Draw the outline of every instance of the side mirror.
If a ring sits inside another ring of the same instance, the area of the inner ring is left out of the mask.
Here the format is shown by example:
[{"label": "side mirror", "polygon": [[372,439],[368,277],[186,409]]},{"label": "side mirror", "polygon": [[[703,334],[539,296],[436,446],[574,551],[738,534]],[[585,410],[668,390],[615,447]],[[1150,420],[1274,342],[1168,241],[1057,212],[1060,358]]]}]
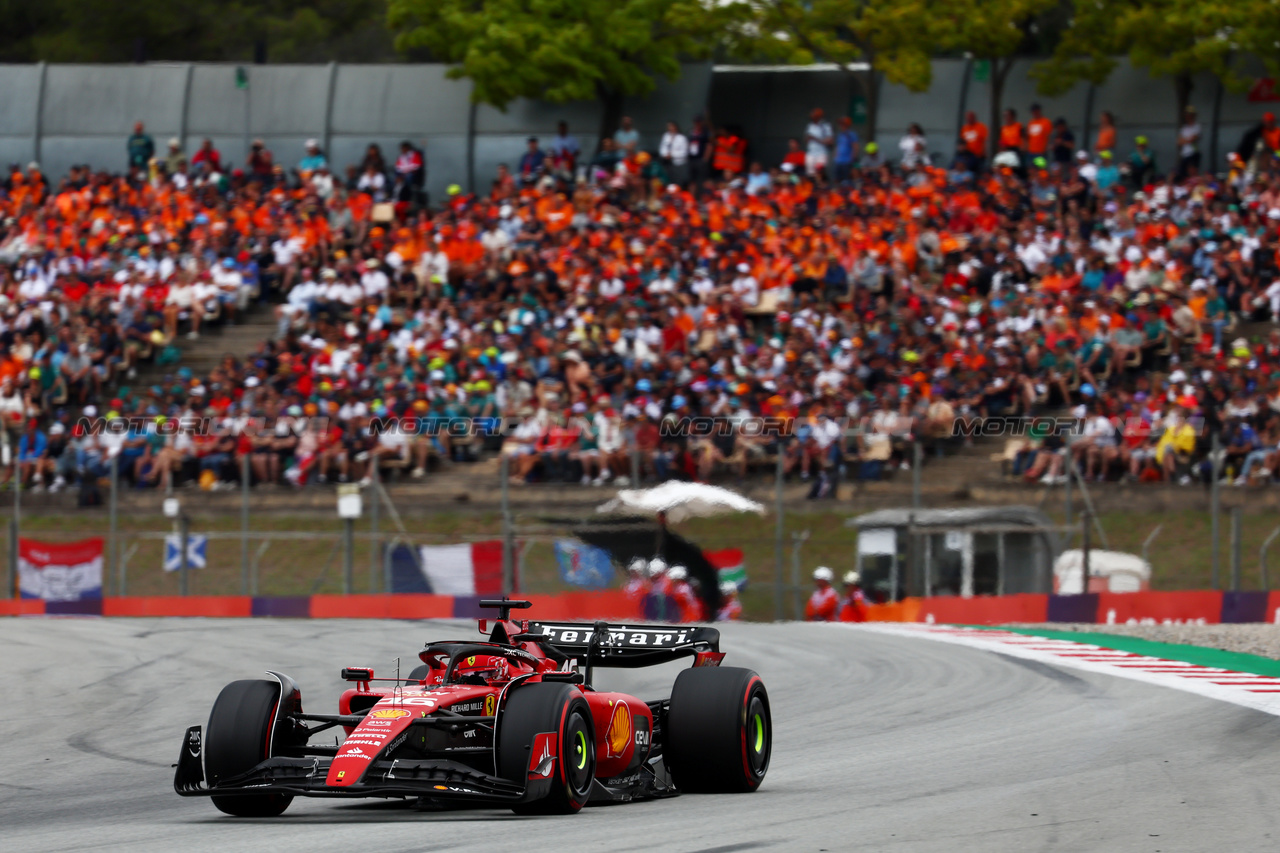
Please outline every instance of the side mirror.
[{"label": "side mirror", "polygon": [[341,678],[346,681],[367,682],[373,678],[374,674],[374,670],[369,667],[346,667],[341,670]]}]

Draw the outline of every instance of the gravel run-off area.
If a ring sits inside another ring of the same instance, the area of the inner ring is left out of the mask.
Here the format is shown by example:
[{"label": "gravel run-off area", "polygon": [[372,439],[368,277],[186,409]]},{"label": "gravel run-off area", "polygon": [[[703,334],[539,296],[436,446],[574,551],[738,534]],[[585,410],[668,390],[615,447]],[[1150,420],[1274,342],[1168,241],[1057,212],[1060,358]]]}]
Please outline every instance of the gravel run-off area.
[{"label": "gravel run-off area", "polygon": [[1204,625],[1188,624],[1151,624],[1038,623],[1034,624],[1020,623],[1009,627],[1094,633],[1104,633],[1135,637],[1151,641],[1195,645],[1233,652],[1251,654],[1280,660],[1280,625],[1255,623]]}]

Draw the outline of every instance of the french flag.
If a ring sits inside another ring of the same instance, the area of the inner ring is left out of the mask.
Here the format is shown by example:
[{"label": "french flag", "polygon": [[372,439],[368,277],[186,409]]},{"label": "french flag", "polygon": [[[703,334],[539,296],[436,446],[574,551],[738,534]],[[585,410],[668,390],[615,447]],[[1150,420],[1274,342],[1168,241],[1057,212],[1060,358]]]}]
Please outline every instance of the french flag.
[{"label": "french flag", "polygon": [[466,544],[438,546],[421,546],[420,551],[422,570],[430,592],[438,595],[467,596],[501,595],[503,586],[502,569],[503,545],[501,539]]}]

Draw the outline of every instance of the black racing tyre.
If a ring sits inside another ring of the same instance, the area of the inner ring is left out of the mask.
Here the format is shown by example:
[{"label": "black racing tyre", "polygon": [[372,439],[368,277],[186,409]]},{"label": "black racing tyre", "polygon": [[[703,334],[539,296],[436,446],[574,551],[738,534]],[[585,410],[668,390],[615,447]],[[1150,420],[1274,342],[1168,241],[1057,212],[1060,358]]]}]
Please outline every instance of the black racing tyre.
[{"label": "black racing tyre", "polygon": [[406,680],[410,683],[423,681],[427,677],[431,670],[430,666],[426,664],[422,664],[411,670]]},{"label": "black racing tyre", "polygon": [[755,791],[764,779],[770,759],[772,729],[768,696],[762,680],[755,672],[742,668],[701,667],[682,670],[674,684],[664,729],[664,761],[677,787],[686,792],[717,793],[738,793]]},{"label": "black racing tyre", "polygon": [[[219,781],[242,774],[269,757],[269,739],[281,691],[279,683],[263,680],[241,680],[230,683],[222,690],[213,706],[203,737],[204,764],[207,784],[213,788]],[[256,795],[211,796],[212,803],[224,813],[242,817],[271,817],[284,813],[294,795],[274,792]]]},{"label": "black racing tyre", "polygon": [[[594,729],[590,707],[580,691],[568,684],[538,683],[515,687],[505,701],[498,732],[499,776],[528,786],[532,798],[512,807],[517,814],[575,814],[587,803],[594,780],[596,761]],[[538,733],[557,732],[558,752],[551,780],[528,779],[533,746]]]}]

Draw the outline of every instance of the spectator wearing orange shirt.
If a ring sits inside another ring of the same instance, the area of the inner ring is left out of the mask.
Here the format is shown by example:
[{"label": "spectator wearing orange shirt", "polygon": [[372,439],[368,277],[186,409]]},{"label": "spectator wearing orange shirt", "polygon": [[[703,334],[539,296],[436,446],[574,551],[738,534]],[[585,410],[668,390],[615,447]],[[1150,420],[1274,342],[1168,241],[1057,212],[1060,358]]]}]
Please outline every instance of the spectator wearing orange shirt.
[{"label": "spectator wearing orange shirt", "polygon": [[1026,127],[1026,150],[1032,159],[1046,155],[1051,140],[1053,125],[1051,121],[1043,115],[1039,104],[1035,103],[1030,106],[1031,118]]},{"label": "spectator wearing orange shirt", "polygon": [[985,164],[989,132],[987,126],[979,120],[977,114],[970,109],[966,114],[965,122],[961,130],[961,136],[967,151],[973,160],[973,171],[978,172],[982,170]]},{"label": "spectator wearing orange shirt", "polygon": [[[746,140],[734,129],[721,127],[717,132],[712,151],[712,168],[717,175],[727,175],[731,177],[741,174],[746,168],[745,156],[747,145]],[[800,151],[802,168],[804,163],[804,152]]]},{"label": "spectator wearing orange shirt", "polygon": [[1096,138],[1095,147],[1095,154],[1104,151],[1114,151],[1117,141],[1116,128],[1113,114],[1109,111],[1102,111],[1100,118],[1100,126]]},{"label": "spectator wearing orange shirt", "polygon": [[1024,142],[1023,126],[1017,119],[1015,110],[1006,107],[1003,114],[1003,120],[999,136],[999,147],[1001,151],[1011,151],[1021,154]]}]

